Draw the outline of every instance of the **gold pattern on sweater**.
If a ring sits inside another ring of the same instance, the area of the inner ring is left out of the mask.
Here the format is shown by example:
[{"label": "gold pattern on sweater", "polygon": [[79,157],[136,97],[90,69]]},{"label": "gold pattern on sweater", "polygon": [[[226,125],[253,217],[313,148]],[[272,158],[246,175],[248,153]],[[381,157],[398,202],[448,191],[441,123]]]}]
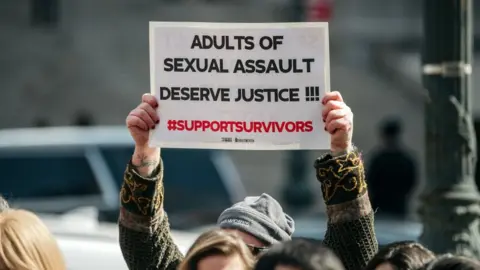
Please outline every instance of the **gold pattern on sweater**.
[{"label": "gold pattern on sweater", "polygon": [[[163,166],[154,172],[151,178],[144,178],[139,175],[129,166],[125,174],[122,195],[129,203],[122,202],[119,225],[120,239],[120,246],[124,258],[130,270],[176,270],[183,257],[171,235],[167,215],[163,210]],[[355,270],[362,269],[378,250],[378,245],[373,228],[373,212],[368,210],[364,205],[369,204],[368,195],[356,191],[346,192],[340,186],[335,193],[330,193],[333,204],[327,205],[327,212],[329,220],[324,240],[324,244],[333,250],[339,255],[347,270]],[[346,183],[364,181],[363,166],[360,159],[342,157],[326,157],[316,162],[316,169],[329,175],[325,178],[319,179],[322,184],[328,179],[340,179]],[[146,197],[151,200],[148,215],[143,215],[137,210],[138,206],[129,196]],[[147,189],[143,193],[141,184],[147,185]],[[361,191],[363,186],[357,184],[356,188]],[[130,189],[134,189],[137,193],[132,194]],[[351,157],[357,157],[357,152]],[[350,178],[356,178],[354,182]],[[334,172],[338,177],[334,176]]]},{"label": "gold pattern on sweater", "polygon": [[140,193],[146,191],[148,187],[146,184],[140,183],[133,181],[133,176],[131,172],[126,169],[124,176],[124,184],[121,189],[120,194],[121,203],[125,205],[134,203],[142,215],[148,215],[149,210],[151,203],[151,199],[147,197],[141,196],[135,196],[136,193]]},{"label": "gold pattern on sweater", "polygon": [[327,202],[333,198],[340,189],[346,192],[351,192],[355,191],[356,193],[361,194],[365,192],[367,187],[365,180],[365,176],[363,163],[358,152],[354,151],[342,156],[341,156],[331,160],[327,166],[317,168],[317,177],[325,180],[322,181],[322,191],[324,195],[324,200]]},{"label": "gold pattern on sweater", "polygon": [[158,177],[157,175],[158,181],[155,182],[157,182],[155,195],[153,199],[154,201],[154,212],[158,214],[163,214],[163,209],[164,193],[163,178],[164,172],[163,161],[161,158],[160,161],[158,171]]}]

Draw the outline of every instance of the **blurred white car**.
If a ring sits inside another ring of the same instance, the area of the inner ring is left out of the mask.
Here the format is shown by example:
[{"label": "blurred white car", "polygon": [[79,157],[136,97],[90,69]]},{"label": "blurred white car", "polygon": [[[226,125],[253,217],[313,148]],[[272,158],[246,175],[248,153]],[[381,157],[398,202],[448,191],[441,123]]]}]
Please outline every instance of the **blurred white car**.
[{"label": "blurred white car", "polygon": [[[83,269],[96,270],[114,269],[119,270],[128,269],[123,259],[119,245],[118,234],[118,228],[116,224],[98,222],[97,214],[97,210],[93,208],[79,209],[63,215],[45,215],[39,214],[40,217],[55,236],[66,260],[67,268],[71,270]],[[195,233],[183,232],[174,230],[172,233],[174,240],[184,254],[200,233]]]},{"label": "blurred white car", "polygon": [[[0,130],[0,169],[3,178],[16,181],[0,181],[0,193],[6,197],[13,206],[43,213],[60,214],[79,207],[94,206],[101,211],[100,220],[117,222],[119,209],[119,193],[125,168],[133,152],[134,143],[127,129],[123,126],[95,126],[93,127],[57,127],[10,129]],[[191,228],[203,224],[214,223],[222,210],[245,197],[246,192],[235,166],[228,152],[197,149],[161,149],[165,167],[165,179],[164,184],[166,192],[176,196],[165,196],[165,207],[170,216],[170,221],[173,228],[179,229]]]},{"label": "blurred white car", "polygon": [[[116,222],[119,210],[119,191],[126,165],[132,154],[134,144],[125,126],[96,126],[94,127],[62,127],[14,129],[0,130],[0,170],[3,178],[15,181],[0,181],[0,193],[16,208],[22,208],[37,212],[56,237],[67,261],[68,269],[127,269],[120,250]],[[219,151],[178,149],[162,149],[165,167],[165,191],[176,196],[165,196],[165,207],[169,214],[173,237],[180,249],[185,252],[202,231],[189,233],[178,230],[195,228],[200,225],[214,223],[221,210],[246,197],[245,189],[233,163],[226,151]],[[184,164],[191,164],[186,171]]]}]

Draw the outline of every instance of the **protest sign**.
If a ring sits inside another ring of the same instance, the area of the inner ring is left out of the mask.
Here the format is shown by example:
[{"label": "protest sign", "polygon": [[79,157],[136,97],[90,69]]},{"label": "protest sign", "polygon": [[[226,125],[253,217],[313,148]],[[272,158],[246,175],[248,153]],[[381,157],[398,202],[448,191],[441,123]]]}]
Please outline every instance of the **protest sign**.
[{"label": "protest sign", "polygon": [[325,132],[321,112],[322,108],[321,99],[330,88],[328,23],[266,23],[258,24],[167,22],[150,22],[150,56],[151,90],[159,102],[158,114],[161,120],[150,136],[150,145],[173,148],[244,149],[260,150],[291,149],[329,149],[329,134]]}]

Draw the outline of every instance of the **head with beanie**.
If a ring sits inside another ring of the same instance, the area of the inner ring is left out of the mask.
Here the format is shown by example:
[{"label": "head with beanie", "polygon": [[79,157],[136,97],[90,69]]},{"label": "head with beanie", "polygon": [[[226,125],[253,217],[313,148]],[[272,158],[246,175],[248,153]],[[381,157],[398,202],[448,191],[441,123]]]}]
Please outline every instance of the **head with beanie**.
[{"label": "head with beanie", "polygon": [[255,196],[247,197],[242,201],[235,204],[231,207],[223,211],[220,215],[217,223],[220,228],[228,230],[233,230],[238,231],[246,243],[256,253],[274,244],[285,241],[291,240],[291,236],[294,231],[294,221],[290,216],[283,212],[283,208],[274,198],[264,193],[260,196]]}]

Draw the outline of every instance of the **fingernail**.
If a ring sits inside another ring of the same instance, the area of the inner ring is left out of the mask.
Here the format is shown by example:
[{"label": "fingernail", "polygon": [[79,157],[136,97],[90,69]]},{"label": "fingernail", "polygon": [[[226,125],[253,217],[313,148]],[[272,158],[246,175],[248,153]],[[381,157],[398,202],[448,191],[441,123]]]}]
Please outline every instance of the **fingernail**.
[{"label": "fingernail", "polygon": [[159,120],[156,120],[156,124],[160,123],[159,122]]},{"label": "fingernail", "polygon": [[153,107],[157,108],[158,106],[158,104],[154,104],[156,105]]}]

